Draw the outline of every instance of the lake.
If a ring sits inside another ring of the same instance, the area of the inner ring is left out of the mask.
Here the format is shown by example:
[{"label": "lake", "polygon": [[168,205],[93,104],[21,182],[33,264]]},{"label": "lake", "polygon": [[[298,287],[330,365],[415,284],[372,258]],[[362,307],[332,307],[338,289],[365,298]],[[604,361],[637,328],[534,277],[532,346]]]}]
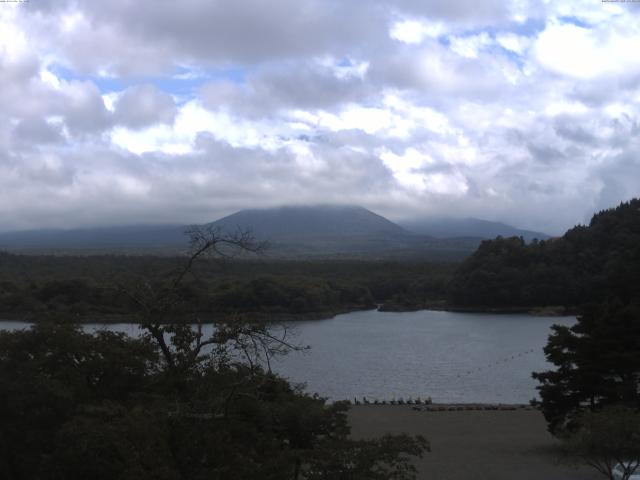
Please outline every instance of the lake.
[{"label": "lake", "polygon": [[[294,382],[306,382],[307,390],[335,400],[366,396],[370,400],[429,397],[435,402],[525,403],[537,396],[531,372],[550,368],[542,352],[552,324],[571,325],[575,323],[575,317],[542,317],[523,314],[480,314],[434,311],[400,312],[381,312],[373,310],[338,315],[332,319],[288,322],[287,326],[293,331],[295,341],[301,345],[308,345],[312,348],[305,352],[295,352],[273,362],[273,369]],[[118,324],[105,327],[134,335],[139,332],[137,325]],[[25,324],[17,322],[0,322],[1,329],[25,328]],[[85,327],[91,331],[106,326],[90,324]]]}]

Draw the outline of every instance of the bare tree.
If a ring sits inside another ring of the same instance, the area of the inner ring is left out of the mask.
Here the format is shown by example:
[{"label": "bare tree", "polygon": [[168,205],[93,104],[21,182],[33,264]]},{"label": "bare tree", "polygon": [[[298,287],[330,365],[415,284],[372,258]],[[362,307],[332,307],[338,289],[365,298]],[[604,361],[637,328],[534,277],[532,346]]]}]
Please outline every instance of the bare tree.
[{"label": "bare tree", "polygon": [[137,285],[119,285],[119,290],[137,306],[140,326],[153,340],[161,351],[168,370],[188,369],[197,364],[204,352],[215,350],[219,359],[227,358],[230,352],[241,355],[253,371],[259,365],[265,364],[267,369],[271,370],[271,357],[301,348],[289,341],[287,327],[280,328],[276,334],[274,329],[260,321],[251,321],[239,315],[234,315],[218,322],[211,336],[205,337],[201,320],[197,311],[186,321],[178,321],[174,318],[176,306],[184,302],[183,286],[188,276],[193,275],[196,262],[203,257],[211,257],[219,259],[229,259],[245,253],[260,254],[266,249],[266,243],[256,241],[250,231],[242,229],[230,234],[210,226],[192,226],[186,232],[191,243],[185,263],[165,278],[157,279],[143,278]]}]

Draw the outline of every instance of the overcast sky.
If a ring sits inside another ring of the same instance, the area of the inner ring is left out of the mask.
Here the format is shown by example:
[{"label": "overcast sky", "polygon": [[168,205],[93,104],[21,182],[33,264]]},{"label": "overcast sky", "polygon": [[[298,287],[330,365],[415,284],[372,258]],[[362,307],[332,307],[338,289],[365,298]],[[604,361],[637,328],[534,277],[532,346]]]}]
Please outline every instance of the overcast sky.
[{"label": "overcast sky", "polygon": [[0,230],[140,223],[188,223],[209,221],[242,208],[288,204],[346,203],[362,205],[395,220],[415,216],[441,215],[470,216],[502,221],[555,234],[590,217],[593,212],[640,194],[640,3],[505,0],[153,0],[67,1],[31,0],[27,3],[0,3]]}]

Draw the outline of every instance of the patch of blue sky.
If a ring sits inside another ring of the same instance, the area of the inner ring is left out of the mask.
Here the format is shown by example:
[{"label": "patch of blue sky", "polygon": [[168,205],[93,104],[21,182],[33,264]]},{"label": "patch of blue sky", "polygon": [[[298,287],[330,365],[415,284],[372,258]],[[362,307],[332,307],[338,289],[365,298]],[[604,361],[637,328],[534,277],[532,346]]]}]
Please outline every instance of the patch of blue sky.
[{"label": "patch of blue sky", "polygon": [[450,45],[450,40],[448,36],[444,35],[441,35],[437,37],[438,44],[439,43],[444,46],[449,47]]},{"label": "patch of blue sky", "polygon": [[534,36],[538,34],[544,30],[546,26],[546,21],[543,19],[529,18],[523,22],[513,22],[506,28],[500,30],[511,32],[520,35],[530,37]]},{"label": "patch of blue sky", "polygon": [[173,73],[169,77],[180,80],[200,79],[213,80],[223,80],[238,84],[242,84],[246,82],[247,73],[247,69],[238,67],[216,68],[205,69],[199,68],[192,68],[181,66],[175,68]]},{"label": "patch of blue sky", "polygon": [[500,45],[496,44],[485,48],[486,51],[493,55],[502,55],[515,64],[521,69],[525,66],[525,61],[524,57],[517,53],[511,50],[505,48]]},{"label": "patch of blue sky", "polygon": [[89,81],[95,84],[102,94],[121,90],[126,88],[126,83],[121,80],[121,79],[114,77],[80,74],[60,64],[52,64],[48,66],[48,70],[56,76],[56,77],[65,81]]},{"label": "patch of blue sky", "polygon": [[593,25],[581,19],[574,16],[560,16],[562,17],[558,17],[558,19],[561,23],[568,24],[572,24],[579,27],[586,28],[591,28],[594,26]]},{"label": "patch of blue sky", "polygon": [[205,76],[191,77],[181,77],[164,76],[160,77],[147,77],[141,80],[139,83],[145,83],[154,85],[159,89],[173,96],[181,98],[189,98],[194,96],[196,91],[208,80]]},{"label": "patch of blue sky", "polygon": [[173,74],[165,76],[146,77],[139,82],[153,84],[158,88],[172,95],[177,100],[178,105],[190,100],[195,97],[200,87],[207,82],[214,81],[224,81],[240,85],[245,84],[247,74],[245,69],[238,68],[218,69],[196,70],[180,67],[175,70]]},{"label": "patch of blue sky", "polygon": [[102,94],[121,91],[128,87],[143,84],[151,84],[164,91],[179,98],[191,98],[204,83],[210,81],[226,81],[236,84],[245,84],[247,73],[244,68],[233,68],[198,70],[181,67],[176,68],[172,73],[167,75],[151,76],[116,77],[84,74],[78,73],[61,64],[53,64],[48,67],[50,71],[60,79],[68,81],[89,81],[95,84]]},{"label": "patch of blue sky", "polygon": [[[454,35],[457,37],[466,37],[478,35],[486,33],[493,38],[500,34],[510,33],[527,37],[532,37],[538,34],[545,29],[546,25],[545,21],[541,19],[528,19],[524,22],[511,22],[504,24],[487,26],[480,28],[465,30]],[[448,38],[440,37],[439,39],[440,43],[446,45],[450,44]]]},{"label": "patch of blue sky", "polygon": [[[513,34],[526,37],[532,37],[544,30],[546,24],[543,20],[533,19],[528,19],[524,22],[512,22],[508,24],[500,26],[488,26],[484,28],[472,29],[453,35],[456,37],[470,37],[479,35],[485,33],[495,40],[498,35],[505,34]],[[495,44],[484,47],[483,50],[490,53],[503,55],[521,68],[524,66],[524,60],[522,56],[515,52]],[[438,37],[438,41],[442,46],[450,47],[451,43],[450,36],[443,35]]]},{"label": "patch of blue sky", "polygon": [[[505,48],[498,44],[491,44],[493,45],[482,46],[481,51],[503,56],[505,57],[514,63],[521,69],[525,64],[524,58],[517,53],[511,50]],[[443,36],[438,38],[439,43],[447,47],[451,47],[451,38]]]}]

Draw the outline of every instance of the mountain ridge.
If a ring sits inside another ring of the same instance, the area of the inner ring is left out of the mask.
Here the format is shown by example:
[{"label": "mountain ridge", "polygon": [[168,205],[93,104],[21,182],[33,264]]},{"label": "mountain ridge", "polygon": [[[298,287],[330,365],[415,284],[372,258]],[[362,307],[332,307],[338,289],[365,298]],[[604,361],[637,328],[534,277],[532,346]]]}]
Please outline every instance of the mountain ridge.
[{"label": "mountain ridge", "polygon": [[522,237],[525,241],[529,242],[535,239],[544,240],[551,238],[551,236],[545,233],[523,229],[501,222],[490,221],[472,217],[461,218],[443,217],[433,217],[429,218],[417,219],[398,222],[402,227],[410,231],[421,234],[426,234],[438,238],[469,237],[476,237],[486,239],[495,238],[499,236],[506,237],[516,236],[517,237]]},{"label": "mountain ridge", "polygon": [[[288,205],[272,208],[241,210],[206,224],[228,233],[238,230],[251,230],[256,239],[268,241],[272,245],[267,255],[276,257],[335,256],[381,256],[421,257],[428,253],[429,258],[456,259],[463,258],[472,252],[486,236],[464,235],[465,231],[459,230],[448,236],[440,231],[433,235],[411,231],[363,207],[355,205]],[[55,229],[0,233],[0,248],[24,251],[113,251],[131,250],[137,252],[154,251],[165,248],[169,252],[186,249],[188,241],[184,233],[187,225],[137,225],[61,230]],[[506,224],[503,234],[517,229]]]}]

